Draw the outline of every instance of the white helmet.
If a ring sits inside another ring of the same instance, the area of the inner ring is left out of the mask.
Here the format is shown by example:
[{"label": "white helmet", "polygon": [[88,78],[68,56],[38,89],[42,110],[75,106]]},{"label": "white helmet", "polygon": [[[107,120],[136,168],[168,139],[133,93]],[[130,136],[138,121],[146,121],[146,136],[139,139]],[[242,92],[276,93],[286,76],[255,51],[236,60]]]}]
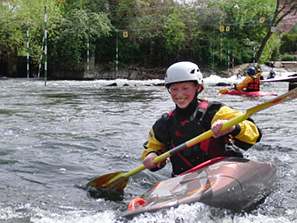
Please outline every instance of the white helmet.
[{"label": "white helmet", "polygon": [[165,86],[168,88],[171,84],[176,83],[182,82],[195,81],[199,84],[203,84],[203,76],[198,66],[194,63],[187,61],[181,61],[183,62],[178,62],[173,64],[167,69],[165,79]]}]

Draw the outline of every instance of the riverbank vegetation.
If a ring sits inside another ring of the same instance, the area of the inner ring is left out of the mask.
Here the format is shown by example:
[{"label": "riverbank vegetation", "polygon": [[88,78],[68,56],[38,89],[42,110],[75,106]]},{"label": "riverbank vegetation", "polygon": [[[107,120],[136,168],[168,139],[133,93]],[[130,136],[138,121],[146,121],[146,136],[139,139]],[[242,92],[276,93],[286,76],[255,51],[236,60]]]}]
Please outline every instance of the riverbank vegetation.
[{"label": "riverbank vegetation", "polygon": [[[30,62],[36,70],[39,64],[44,64],[44,60],[48,61],[49,70],[57,69],[71,71],[79,71],[84,69],[89,57],[94,57],[96,63],[106,64],[107,69],[116,69],[116,66],[126,66],[132,64],[150,68],[155,67],[166,67],[175,61],[184,60],[196,61],[201,66],[214,70],[220,67],[230,67],[237,64],[257,62],[262,63],[269,60],[279,60],[285,54],[296,60],[297,13],[297,0],[230,0],[226,1],[212,0],[162,0],[29,0],[2,0],[0,4],[1,15],[0,30],[0,52],[1,64],[13,64],[16,56],[25,56],[28,51],[30,58]],[[45,39],[45,29],[47,34]]]}]

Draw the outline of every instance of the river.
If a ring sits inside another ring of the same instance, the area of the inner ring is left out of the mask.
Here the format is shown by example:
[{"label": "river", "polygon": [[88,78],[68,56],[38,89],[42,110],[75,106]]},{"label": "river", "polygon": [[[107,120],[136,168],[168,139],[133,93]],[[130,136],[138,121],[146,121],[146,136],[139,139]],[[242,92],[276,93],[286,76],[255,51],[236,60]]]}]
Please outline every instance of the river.
[{"label": "river", "polygon": [[[271,162],[278,167],[276,187],[270,195],[251,212],[235,213],[198,203],[141,215],[128,219],[120,218],[119,214],[126,209],[129,201],[145,192],[157,182],[169,178],[171,171],[170,164],[160,171],[154,173],[145,170],[131,177],[121,200],[112,200],[91,197],[83,188],[92,178],[109,173],[128,171],[141,165],[142,146],[154,121],[164,113],[173,109],[174,105],[164,87],[158,85],[163,80],[134,81],[122,80],[108,81],[104,80],[86,81],[48,81],[46,87],[42,80],[12,79],[2,78],[0,82],[0,117],[1,121],[0,168],[1,175],[0,192],[0,222],[68,223],[77,222],[85,223],[90,222],[106,223],[125,222],[166,222],[170,223],[195,222],[297,222],[296,181],[297,161],[296,139],[297,117],[297,100],[280,104],[258,113],[252,117],[264,133],[262,141],[244,153],[245,157],[256,161]],[[206,90],[201,97],[223,102],[235,109],[243,111],[273,98],[273,96],[255,98],[240,96],[220,95],[216,93],[223,88],[215,85],[220,82],[231,84],[241,82],[234,77],[225,80],[214,75],[205,79]],[[288,83],[264,83],[261,90],[273,93],[282,94],[288,91]],[[116,81],[118,86],[106,86]]]}]

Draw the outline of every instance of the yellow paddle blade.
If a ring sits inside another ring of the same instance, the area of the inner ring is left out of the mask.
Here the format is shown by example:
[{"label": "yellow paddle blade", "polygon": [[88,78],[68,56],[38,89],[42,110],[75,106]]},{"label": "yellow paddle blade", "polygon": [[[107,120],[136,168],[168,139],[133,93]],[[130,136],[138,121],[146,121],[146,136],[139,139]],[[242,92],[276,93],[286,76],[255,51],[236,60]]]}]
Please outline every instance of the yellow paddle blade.
[{"label": "yellow paddle blade", "polygon": [[129,179],[129,177],[126,177],[124,173],[120,172],[116,172],[116,173],[107,174],[93,179],[86,185],[90,186],[98,188],[96,189],[107,188],[112,188],[118,190],[123,190],[127,184]]},{"label": "yellow paddle blade", "polygon": [[124,173],[122,172],[118,172],[107,174],[93,179],[86,185],[89,186],[94,187],[98,189],[108,188],[118,190],[123,190],[126,186],[129,180],[129,177],[145,169],[145,167],[146,166],[142,165],[138,167],[133,169],[128,172]]},{"label": "yellow paddle blade", "polygon": [[224,94],[228,92],[230,90],[228,89],[223,89],[219,91],[218,94]]}]

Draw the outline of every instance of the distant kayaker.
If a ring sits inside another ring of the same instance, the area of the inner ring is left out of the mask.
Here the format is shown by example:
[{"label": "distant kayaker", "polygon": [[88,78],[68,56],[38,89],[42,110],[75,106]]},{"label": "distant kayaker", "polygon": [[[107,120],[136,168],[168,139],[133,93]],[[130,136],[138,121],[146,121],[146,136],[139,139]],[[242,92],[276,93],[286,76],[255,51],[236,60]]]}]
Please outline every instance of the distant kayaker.
[{"label": "distant kayaker", "polygon": [[241,78],[243,75],[242,70],[240,68],[237,74],[237,78]]},{"label": "distant kayaker", "polygon": [[276,74],[273,70],[271,70],[268,77],[266,78],[269,79],[275,78]]},{"label": "distant kayaker", "polygon": [[[221,130],[222,125],[229,120],[241,114],[241,111],[236,111],[227,106],[222,103],[215,101],[211,102],[206,99],[198,99],[198,95],[204,90],[203,77],[198,65],[194,63],[186,61],[182,61],[172,65],[167,69],[165,79],[165,85],[175,105],[175,109],[168,113],[163,114],[154,124],[151,129],[148,136],[148,140],[144,145],[145,149],[142,155],[143,165],[149,169],[155,171],[165,166],[166,160],[155,164],[153,159],[165,152],[211,129],[214,135],[211,138],[184,150],[170,157],[173,169],[172,176],[178,175],[203,162],[212,158],[222,156],[243,156],[239,151],[238,147],[244,150],[248,149],[260,140],[261,136],[261,132],[251,118],[224,131]],[[238,149],[236,150],[230,149],[230,147]]]},{"label": "distant kayaker", "polygon": [[260,80],[261,76],[261,72],[256,73],[256,71],[254,67],[249,67],[247,70],[247,72],[248,76],[239,84],[238,85],[234,85],[234,89],[238,90],[242,90],[247,92],[258,91],[260,90],[261,81]]}]

